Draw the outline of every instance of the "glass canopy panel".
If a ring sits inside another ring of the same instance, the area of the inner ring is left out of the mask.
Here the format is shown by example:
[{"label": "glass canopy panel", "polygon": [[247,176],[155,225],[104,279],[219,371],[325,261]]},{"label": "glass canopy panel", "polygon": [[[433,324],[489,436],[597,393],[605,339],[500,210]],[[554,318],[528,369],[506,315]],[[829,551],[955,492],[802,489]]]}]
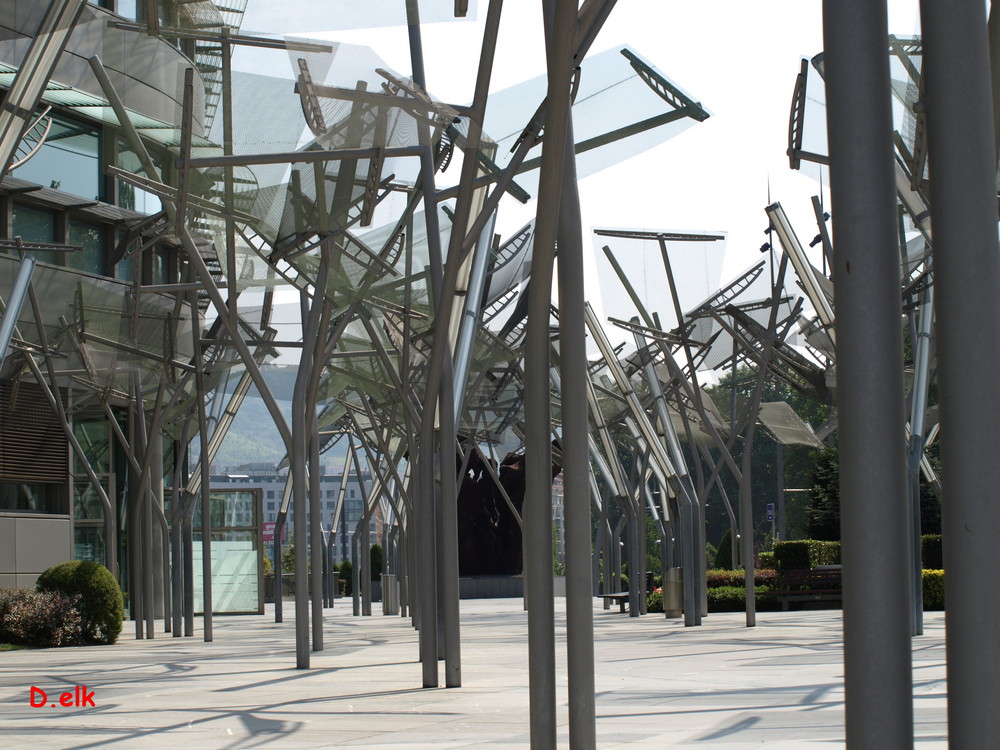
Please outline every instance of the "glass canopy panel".
[{"label": "glass canopy panel", "polygon": [[[595,235],[594,240],[598,282],[605,317],[627,321],[639,314],[602,247],[609,246],[618,264],[647,312],[658,317],[660,330],[671,331],[678,325],[659,242],[653,239],[627,239]],[[704,299],[719,287],[726,245],[725,241],[680,241],[666,240],[667,250],[682,311],[687,310]],[[621,332],[617,332],[615,342],[626,340]]]},{"label": "glass canopy panel", "polygon": [[[398,0],[369,0],[361,4],[354,0],[299,0],[295,4],[258,2],[250,3],[245,13],[243,26],[251,30],[263,30],[275,34],[296,33],[306,30],[334,31],[399,26],[407,26],[406,3]],[[421,23],[435,23],[458,20],[454,16],[455,0],[422,0],[419,4],[419,19]],[[477,0],[469,0],[468,20],[475,19]]]},{"label": "glass canopy panel", "polygon": [[[173,298],[153,293],[142,294],[137,307],[132,304],[131,285],[108,279],[100,279],[68,269],[40,265],[36,267],[32,280],[49,346],[60,354],[52,360],[57,373],[65,373],[75,385],[90,389],[110,388],[126,392],[130,386],[130,371],[137,368],[142,386],[156,385],[167,376],[165,366],[170,362],[188,363],[192,356],[190,308],[183,306],[177,312]],[[30,305],[24,305],[19,316],[19,335],[28,343],[40,345],[40,338]],[[0,295],[6,297],[15,274],[16,258],[0,255]],[[70,382],[61,378],[61,385]]]},{"label": "glass canopy panel", "polygon": [[[681,133],[697,121],[693,116],[703,119],[709,114],[673,83],[667,82],[677,93],[672,103],[664,100],[640,74],[625,53],[637,59],[636,65],[666,81],[652,66],[645,65],[628,47],[606,51],[586,58],[583,63],[573,109],[578,175],[582,178],[643,152]],[[497,162],[502,166],[509,161],[511,150],[546,95],[547,85],[545,77],[541,76],[490,95],[483,129],[497,144]],[[536,146],[529,154],[516,181],[530,193],[535,191],[540,150]],[[682,100],[691,103],[689,109],[677,108]]]}]

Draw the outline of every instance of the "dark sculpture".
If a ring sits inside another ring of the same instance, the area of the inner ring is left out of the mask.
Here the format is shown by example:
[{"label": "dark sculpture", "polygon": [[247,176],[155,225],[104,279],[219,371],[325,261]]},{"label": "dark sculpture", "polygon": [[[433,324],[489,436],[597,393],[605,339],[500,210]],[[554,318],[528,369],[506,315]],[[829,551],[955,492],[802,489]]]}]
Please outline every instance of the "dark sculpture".
[{"label": "dark sculpture", "polygon": [[[522,535],[517,519],[500,492],[478,454],[474,453],[469,459],[467,472],[462,480],[458,498],[459,570],[461,576],[518,575],[522,570]],[[497,474],[517,513],[521,515],[525,494],[525,457],[523,453],[510,453],[501,461]],[[562,467],[553,462],[552,471],[553,480],[559,473]]]}]

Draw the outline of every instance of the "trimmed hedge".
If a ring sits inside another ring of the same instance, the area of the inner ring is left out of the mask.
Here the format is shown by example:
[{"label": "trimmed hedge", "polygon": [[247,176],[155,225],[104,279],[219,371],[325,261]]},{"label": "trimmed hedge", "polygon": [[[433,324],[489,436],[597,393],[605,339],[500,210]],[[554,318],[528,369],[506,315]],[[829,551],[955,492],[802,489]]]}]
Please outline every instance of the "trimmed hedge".
[{"label": "trimmed hedge", "polygon": [[24,589],[2,589],[0,593],[0,642],[4,642],[39,647],[57,647],[83,645],[84,639],[81,624],[81,616],[77,606],[79,597],[56,592],[41,592]]},{"label": "trimmed hedge", "polygon": [[774,544],[774,557],[777,570],[806,569],[810,567],[809,550],[807,540],[780,541]]},{"label": "trimmed hedge", "polygon": [[926,534],[921,536],[921,549],[922,563],[924,570],[940,570],[944,568],[943,561],[942,538],[940,534]]},{"label": "trimmed hedge", "polygon": [[[714,587],[707,590],[709,612],[738,612],[745,611],[745,591],[743,587],[729,586]],[[757,611],[775,611],[780,609],[780,604],[775,597],[767,596],[755,596],[755,607]],[[760,591],[766,591],[771,587],[762,587]]]},{"label": "trimmed hedge", "polygon": [[[745,580],[744,570],[715,570],[706,571],[706,587],[709,589],[727,586],[743,588]],[[770,569],[754,570],[754,582],[756,587],[773,587],[777,579],[777,571]]]},{"label": "trimmed hedge", "polygon": [[[744,576],[742,571],[710,570],[707,574],[708,612],[736,612],[745,610]],[[925,570],[923,572],[923,607],[925,611],[944,610],[944,570]],[[758,592],[765,592],[774,588],[778,574],[773,570],[755,570],[755,583]],[[761,611],[775,611],[780,609],[780,603],[775,596],[756,596],[756,610]],[[647,612],[652,613],[663,613],[663,595],[661,591],[655,591],[647,597]]]},{"label": "trimmed hedge", "polygon": [[113,575],[101,564],[90,561],[75,560],[58,564],[43,572],[37,580],[36,589],[41,592],[56,592],[79,597],[77,607],[80,613],[83,637],[89,643],[114,644],[123,626],[124,610],[121,590]]},{"label": "trimmed hedge", "polygon": [[758,565],[759,569],[776,569],[774,552],[760,552],[757,557]]},{"label": "trimmed hedge", "polygon": [[774,547],[774,560],[778,570],[795,570],[808,569],[820,565],[835,565],[841,563],[840,550],[840,542],[832,541],[808,540],[793,540],[795,541],[775,542]]},{"label": "trimmed hedge", "polygon": [[944,610],[945,585],[944,580],[944,571],[939,569],[924,569],[922,572],[923,594],[923,607],[925,611],[936,610]]}]

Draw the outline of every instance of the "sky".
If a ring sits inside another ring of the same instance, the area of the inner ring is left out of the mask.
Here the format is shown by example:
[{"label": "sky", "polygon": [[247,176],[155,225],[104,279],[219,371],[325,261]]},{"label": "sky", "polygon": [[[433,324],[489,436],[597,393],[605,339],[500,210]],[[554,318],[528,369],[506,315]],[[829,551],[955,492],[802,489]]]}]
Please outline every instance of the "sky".
[{"label": "sky", "polygon": [[[620,0],[590,51],[592,55],[627,44],[712,113],[709,119],[648,151],[580,181],[584,229],[607,227],[693,232],[723,232],[728,238],[719,281],[728,281],[759,259],[767,222],[764,209],[769,202],[780,201],[805,243],[817,233],[810,197],[827,192],[827,187],[809,175],[790,170],[786,153],[790,99],[801,59],[822,51],[821,0],[716,1]],[[406,28],[334,29],[351,25],[335,6],[348,0],[326,0],[324,12],[310,15],[310,3],[279,0],[250,0],[242,30],[285,33],[371,46],[395,72],[410,74]],[[479,0],[476,20],[425,24],[422,29],[428,91],[439,100],[466,104],[472,97],[486,3]],[[491,90],[497,91],[545,72],[540,2],[508,0],[504,9]],[[918,31],[917,0],[889,0],[889,32],[908,37]],[[498,225],[501,232],[512,232],[531,217],[533,206],[505,208]],[[421,0],[424,18],[445,17],[452,0]],[[373,0],[365,6],[383,8],[386,19],[403,5],[402,0]],[[588,263],[588,296],[596,295],[594,263]]]},{"label": "sky", "polygon": [[[779,200],[805,243],[817,233],[810,197],[827,191],[812,177],[790,170],[786,154],[789,105],[801,59],[822,51],[822,0],[620,0],[591,49],[591,56],[627,44],[710,111],[711,117],[649,151],[580,181],[584,228],[609,227],[727,234],[724,258],[718,244],[706,252],[712,257],[702,268],[690,269],[684,279],[703,277],[702,286],[727,282],[759,259],[767,223],[764,207]],[[401,27],[346,30],[337,4],[358,7],[356,0],[322,0],[323,12],[314,12],[306,0],[250,0],[242,31],[294,35],[370,46],[394,71],[408,76],[410,67],[406,30]],[[476,21],[426,23],[422,30],[429,93],[439,100],[464,104],[472,99],[486,3],[479,0]],[[499,91],[545,72],[539,0],[506,0],[491,91]],[[918,33],[917,0],[889,0],[889,31],[903,37]],[[534,203],[499,216],[499,231],[510,234],[532,216]],[[236,68],[291,74],[288,56],[274,53],[262,69],[236,59]],[[424,17],[446,17],[452,0],[420,0]],[[588,298],[598,297],[597,262],[588,258]],[[383,7],[398,12],[403,0],[367,0],[364,8]],[[681,293],[689,299],[707,297],[698,288]],[[608,304],[608,314],[625,315],[615,304]],[[644,293],[656,294],[646,273]],[[607,240],[601,237],[593,246],[595,256]]]}]

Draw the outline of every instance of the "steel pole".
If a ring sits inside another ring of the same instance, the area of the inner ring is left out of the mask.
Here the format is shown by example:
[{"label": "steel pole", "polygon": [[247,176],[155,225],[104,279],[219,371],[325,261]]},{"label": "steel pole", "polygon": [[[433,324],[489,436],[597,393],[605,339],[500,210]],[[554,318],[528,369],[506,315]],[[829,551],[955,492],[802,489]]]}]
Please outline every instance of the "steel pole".
[{"label": "steel pole", "polygon": [[828,131],[835,245],[833,262],[836,303],[841,512],[844,607],[846,737],[848,748],[912,748],[913,723],[907,533],[901,317],[886,8],[885,3],[865,0],[826,0],[823,7]]},{"label": "steel pole", "polygon": [[575,405],[588,403],[588,379],[586,346],[582,224],[576,171],[572,117],[569,113],[563,171],[563,190],[559,216],[559,260],[558,264],[560,347],[560,389],[563,404],[570,404],[571,408],[562,410],[562,459],[564,486],[567,655],[570,747],[574,750],[590,750],[596,747],[593,606],[591,575],[589,425],[588,410]]},{"label": "steel pole", "polygon": [[984,4],[922,0],[921,5],[929,146],[939,372],[944,496],[942,507],[945,565],[949,582],[946,605],[947,637],[949,742],[955,748],[996,746],[1000,729],[1000,586],[982,571],[993,568],[1000,531],[1000,492],[991,470],[996,461],[996,427],[1000,413],[1000,399],[994,379],[1000,365],[1000,259],[997,244],[996,164]]},{"label": "steel pole", "polygon": [[523,509],[524,567],[527,592],[529,659],[530,736],[532,750],[554,750],[556,746],[555,646],[551,522],[551,412],[549,383],[550,313],[553,262],[563,181],[563,169],[570,105],[570,78],[577,9],[575,0],[543,0],[547,64],[546,137],[543,145],[524,352],[525,468],[526,491]]}]

